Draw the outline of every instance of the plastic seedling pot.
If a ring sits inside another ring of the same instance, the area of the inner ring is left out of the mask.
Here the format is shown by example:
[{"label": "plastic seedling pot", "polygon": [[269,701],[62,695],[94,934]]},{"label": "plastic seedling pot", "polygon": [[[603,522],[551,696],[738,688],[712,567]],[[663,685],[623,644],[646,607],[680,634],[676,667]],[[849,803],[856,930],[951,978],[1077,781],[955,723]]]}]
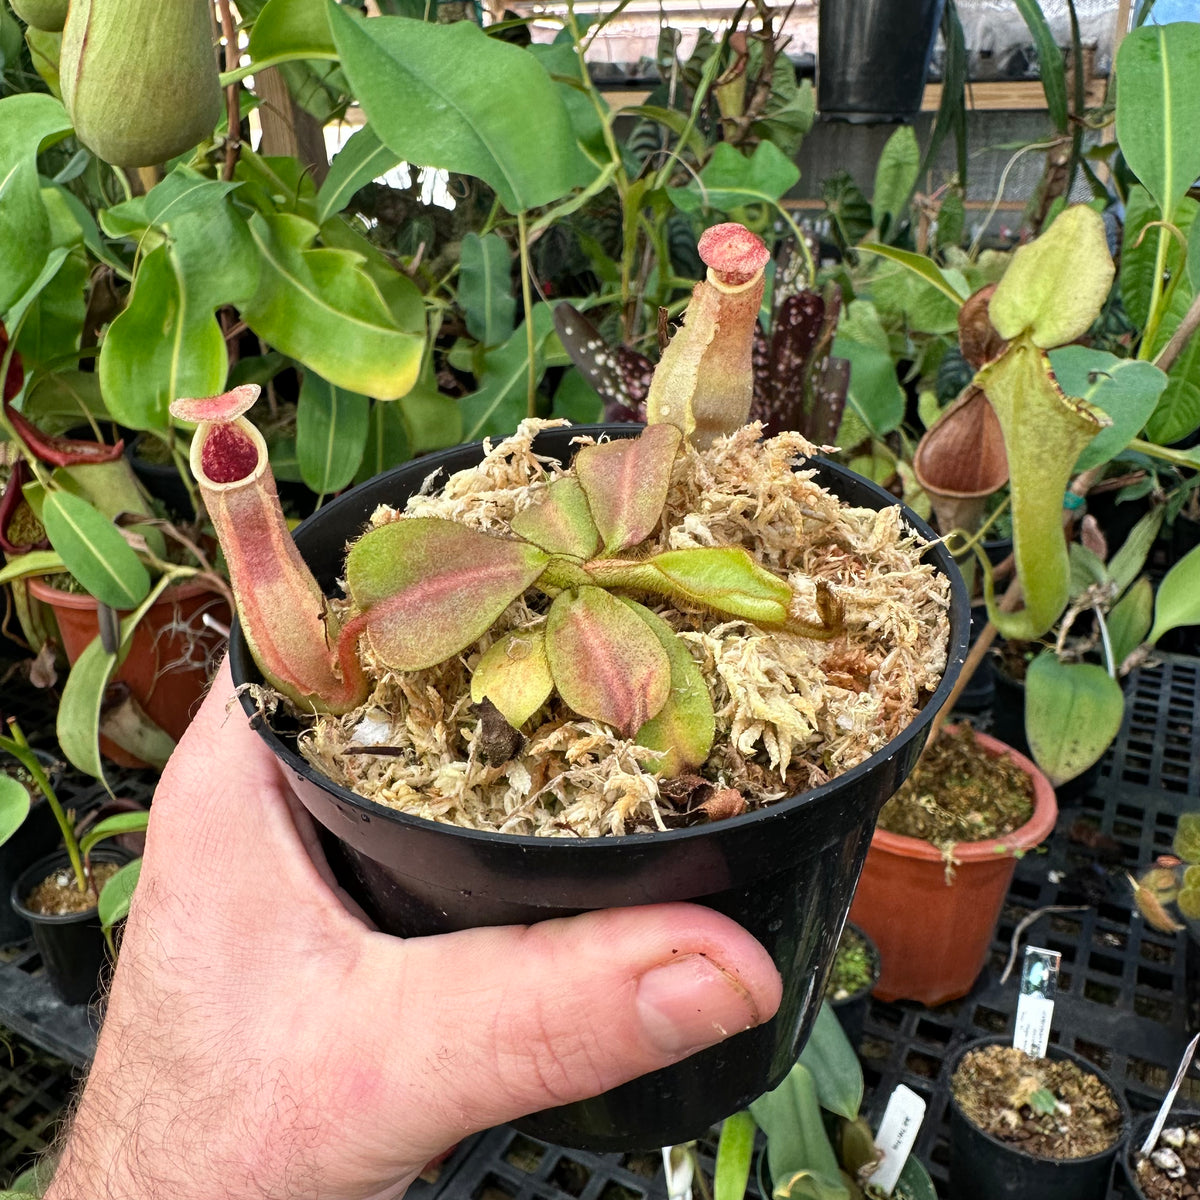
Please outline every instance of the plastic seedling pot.
[{"label": "plastic seedling pot", "polygon": [[[1147,1194],[1140,1184],[1137,1174],[1137,1162],[1141,1147],[1149,1133],[1157,1115],[1156,1111],[1143,1114],[1135,1118],[1128,1135],[1121,1147],[1120,1161],[1123,1173],[1132,1195],[1138,1200],[1148,1200]],[[1194,1106],[1176,1104],[1171,1108],[1164,1128],[1178,1127],[1193,1129],[1200,1127],[1200,1113]]]},{"label": "plastic seedling pot", "polygon": [[[1050,1046],[1046,1056],[1052,1060],[1068,1059],[1095,1076],[1109,1089],[1122,1115],[1121,1133],[1110,1148],[1087,1157],[1055,1159],[1034,1157],[1014,1144],[1003,1142],[978,1128],[963,1114],[951,1091],[950,1108],[950,1195],[975,1200],[1096,1200],[1107,1195],[1114,1162],[1128,1136],[1131,1120],[1127,1102],[1112,1080],[1087,1059],[1060,1046]],[[967,1052],[1006,1040],[986,1037],[963,1046],[954,1059],[950,1071],[951,1080]]]},{"label": "plastic seedling pot", "polygon": [[[0,948],[26,940],[30,935],[29,925],[12,906],[4,903],[2,898],[10,894],[13,884],[29,863],[52,853],[60,841],[59,828],[50,807],[35,785],[31,785],[32,804],[28,816],[14,835],[0,847]],[[62,771],[61,764],[51,755],[41,751],[34,752],[56,788]],[[9,760],[4,766],[18,767],[16,760]]]},{"label": "plastic seedling pot", "polygon": [[881,973],[881,961],[878,947],[865,931],[856,925],[847,922],[846,929],[852,929],[865,945],[868,959],[871,965],[871,980],[857,991],[839,999],[831,999],[829,1003],[849,1040],[856,1050],[861,1044],[872,991],[877,984]]},{"label": "plastic seedling pot", "polygon": [[[965,657],[969,619],[965,588],[947,552],[933,544],[927,555],[953,585],[947,672],[914,722],[880,752],[826,785],[758,811],[704,826],[653,834],[589,839],[539,838],[474,831],[404,815],[338,786],[302,759],[292,738],[256,722],[260,734],[278,757],[302,803],[330,835],[325,841],[334,873],[382,930],[401,936],[429,935],[471,927],[535,922],[597,909],[684,900],[700,902],[737,920],[764,944],[779,968],[785,984],[781,1007],[773,1020],[676,1064],[591,1099],[528,1116],[518,1127],[549,1142],[599,1151],[662,1147],[691,1139],[781,1081],[802,1048],[821,1001],[821,986],[848,908],[879,810],[905,779],[920,752],[929,723],[949,692]],[[480,443],[421,458],[372,479],[322,509],[298,527],[294,540],[324,589],[331,593],[342,570],[346,541],[359,534],[377,504],[401,506],[437,468],[449,474],[481,462]],[[896,503],[890,493],[837,466],[819,461],[819,480],[852,505],[880,508]],[[547,430],[534,443],[535,452],[568,461],[578,433],[636,436],[639,425]],[[262,681],[236,625],[229,647],[233,676],[238,685]],[[905,517],[924,538],[934,537],[930,529],[910,512]],[[254,701],[243,692],[242,704],[253,717]]]},{"label": "plastic seedling pot", "polygon": [[[57,995],[67,1004],[87,1004],[98,995],[101,971],[107,961],[107,948],[96,907],[81,912],[63,915],[45,915],[27,907],[24,900],[40,881],[57,869],[68,865],[68,858],[64,850],[31,864],[17,879],[11,889],[11,907],[32,929],[34,943],[40,953],[46,974]],[[93,862],[115,862],[123,865],[131,860],[131,856],[120,848],[99,846],[90,855]]]}]

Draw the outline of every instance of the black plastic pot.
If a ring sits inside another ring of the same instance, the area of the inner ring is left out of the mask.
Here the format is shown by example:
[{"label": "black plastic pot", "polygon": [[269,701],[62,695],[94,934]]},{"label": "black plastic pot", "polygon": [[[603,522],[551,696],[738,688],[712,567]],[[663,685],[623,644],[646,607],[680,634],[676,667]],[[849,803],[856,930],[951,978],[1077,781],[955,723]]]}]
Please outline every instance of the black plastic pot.
[{"label": "black plastic pot", "polygon": [[929,63],[945,0],[821,0],[819,8],[819,35],[817,73],[817,106],[820,116],[858,123],[885,122],[912,118],[919,112]]},{"label": "black plastic pot", "polygon": [[[1044,1159],[1035,1157],[982,1131],[965,1117],[951,1093],[950,1106],[950,1196],[958,1200],[1097,1200],[1107,1195],[1115,1159],[1126,1142],[1131,1121],[1129,1109],[1123,1096],[1104,1073],[1078,1054],[1058,1046],[1050,1046],[1047,1056],[1054,1060],[1068,1059],[1098,1077],[1109,1089],[1122,1112],[1122,1134],[1108,1150],[1080,1159]],[[951,1080],[966,1053],[1007,1039],[983,1038],[965,1045],[954,1058],[950,1071]]]},{"label": "black plastic pot", "polygon": [[[960,695],[955,706],[956,711],[971,713],[979,713],[993,706],[995,694],[994,668],[991,654],[984,656]],[[971,627],[970,640],[972,645],[986,626],[988,619],[986,605],[978,604],[971,607]]]},{"label": "black plastic pot", "polygon": [[[781,1081],[804,1044],[821,999],[818,982],[835,948],[879,810],[905,779],[923,746],[927,727],[951,688],[965,656],[968,616],[965,588],[944,547],[933,545],[929,557],[953,582],[947,674],[916,720],[881,752],[827,785],[762,810],[706,826],[618,838],[548,839],[471,831],[406,815],[360,797],[317,772],[297,753],[294,741],[258,724],[259,732],[281,761],[300,800],[332,836],[325,839],[336,876],[383,930],[398,935],[428,935],[471,927],[533,922],[604,908],[680,900],[699,901],[739,921],[769,949],[784,978],[783,1002],[775,1019],[672,1066],[587,1101],[529,1116],[519,1126],[547,1141],[596,1150],[652,1148],[689,1140]],[[330,503],[297,529],[294,540],[322,586],[331,592],[342,569],[346,541],[358,535],[377,504],[403,505],[435,468],[450,473],[479,463],[483,451],[477,443],[423,458],[383,474]],[[852,504],[879,508],[896,503],[892,495],[840,467],[817,460],[819,478]],[[578,432],[634,437],[640,427],[619,424],[548,431],[537,438],[535,452],[567,460]],[[261,680],[237,624],[229,645],[233,676],[237,684]],[[926,538],[934,535],[923,522],[909,514],[910,523]]]},{"label": "black plastic pot", "polygon": [[863,1037],[866,1015],[869,1007],[871,992],[880,977],[881,963],[879,951],[872,939],[858,926],[847,922],[844,930],[852,930],[865,945],[872,968],[871,980],[863,988],[841,999],[830,999],[829,1003],[848,1039],[856,1050],[860,1047]]},{"label": "black plastic pot", "polygon": [[[98,993],[101,971],[107,961],[107,949],[96,907],[77,914],[48,916],[28,908],[24,901],[36,885],[54,871],[69,863],[64,850],[33,863],[18,877],[11,890],[11,904],[16,913],[29,924],[48,979],[58,996],[69,1005],[89,1003]],[[91,854],[92,861],[126,863],[131,856],[117,848],[98,847]]]},{"label": "black plastic pot", "polygon": [[[8,896],[16,879],[27,865],[52,853],[59,842],[60,836],[57,823],[47,802],[35,789],[33,802],[27,817],[15,834],[0,847],[0,898]],[[10,905],[0,900],[0,948],[27,939],[30,935],[29,925]],[[35,752],[54,785],[60,765],[52,756],[43,752]]]},{"label": "black plastic pot", "polygon": [[[1121,1150],[1120,1161],[1124,1176],[1134,1197],[1138,1200],[1147,1200],[1146,1194],[1139,1184],[1135,1164],[1141,1145],[1148,1135],[1156,1117],[1156,1113],[1148,1113],[1139,1116],[1134,1120]],[[1200,1112],[1191,1107],[1172,1107],[1165,1127],[1177,1126],[1200,1126]]]},{"label": "black plastic pot", "polygon": [[163,503],[172,515],[187,520],[194,519],[195,511],[187,486],[173,463],[159,463],[150,461],[140,456],[138,452],[140,447],[148,443],[148,435],[139,432],[126,446],[125,455],[138,479],[149,494]]}]

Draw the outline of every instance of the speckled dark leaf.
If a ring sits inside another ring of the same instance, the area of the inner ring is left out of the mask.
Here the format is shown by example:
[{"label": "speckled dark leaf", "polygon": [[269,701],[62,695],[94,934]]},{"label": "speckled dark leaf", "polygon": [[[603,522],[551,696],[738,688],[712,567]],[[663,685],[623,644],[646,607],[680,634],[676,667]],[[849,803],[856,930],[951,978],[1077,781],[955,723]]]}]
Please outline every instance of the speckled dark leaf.
[{"label": "speckled dark leaf", "polygon": [[[821,294],[806,290],[787,297],[776,309],[762,390],[756,392],[750,418],[764,421],[764,433],[770,436],[787,429],[800,429],[804,423],[807,363],[822,333],[826,306]],[[760,376],[756,370],[756,384]]]},{"label": "speckled dark leaf", "polygon": [[604,402],[606,419],[612,421],[643,421],[645,417],[645,400],[653,373],[653,365],[648,358],[626,346],[612,347],[587,317],[565,300],[556,307],[554,313],[555,326],[559,337],[575,365]]}]

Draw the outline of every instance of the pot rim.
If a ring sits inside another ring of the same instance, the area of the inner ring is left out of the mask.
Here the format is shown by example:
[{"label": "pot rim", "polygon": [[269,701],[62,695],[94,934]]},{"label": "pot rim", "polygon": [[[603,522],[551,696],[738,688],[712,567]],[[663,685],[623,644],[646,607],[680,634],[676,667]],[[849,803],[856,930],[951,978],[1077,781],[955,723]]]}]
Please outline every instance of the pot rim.
[{"label": "pot rim", "polygon": [[[46,876],[60,863],[69,865],[69,857],[65,849],[60,848],[28,865],[16,878],[10,890],[10,903],[13,910],[28,922],[51,926],[58,926],[80,923],[95,917],[98,912],[98,905],[94,905],[85,910],[64,914],[44,914],[28,908],[20,898],[27,885],[27,878],[40,871]],[[123,866],[134,860],[136,856],[117,846],[97,846],[88,857],[97,861],[117,861]]]},{"label": "pot rim", "polygon": [[996,1035],[972,1040],[961,1047],[950,1061],[948,1084],[950,1108],[975,1132],[994,1145],[1036,1162],[1059,1163],[1068,1165],[1092,1163],[1107,1157],[1122,1154],[1127,1145],[1133,1124],[1132,1112],[1124,1095],[1107,1073],[1077,1052],[1057,1044],[1048,1045],[1047,1056],[1068,1059],[1085,1068],[1104,1084],[1114,1099],[1121,1114],[1121,1127],[1117,1138],[1109,1147],[1094,1154],[1075,1158],[1054,1158],[1033,1155],[1014,1144],[1000,1140],[973,1123],[961,1109],[953,1094],[953,1079],[962,1060],[968,1052],[991,1045],[1011,1045],[1011,1040]]},{"label": "pot rim", "polygon": [[[283,765],[342,802],[360,810],[371,817],[480,844],[500,843],[538,853],[565,842],[577,853],[612,854],[615,847],[664,846],[710,836],[714,830],[735,831],[818,801],[841,789],[850,789],[918,736],[924,736],[934,715],[942,708],[960,672],[967,653],[970,622],[969,598],[961,575],[939,536],[915,513],[878,485],[830,460],[814,455],[804,463],[830,475],[852,480],[884,501],[878,508],[900,506],[905,524],[928,543],[927,552],[950,582],[949,629],[946,668],[938,686],[908,726],[884,746],[855,767],[816,788],[775,801],[765,807],[717,822],[672,830],[614,836],[563,839],[471,829],[418,817],[392,808],[355,793],[315,769],[299,753],[281,739],[260,716],[257,703],[242,685],[258,681],[237,677],[240,663],[250,658],[239,620],[231,628],[229,655],[241,704],[259,735]],[[374,480],[410,470],[415,461],[426,479],[469,448],[482,443],[466,443],[396,466]],[[576,436],[636,436],[644,426],[630,423],[577,425],[548,431]],[[296,531],[342,506],[353,508],[357,492],[371,480],[346,492],[302,522]]]},{"label": "pot rim", "polygon": [[[54,576],[29,576],[26,581],[33,596],[40,601],[65,609],[78,610],[96,610],[100,603],[88,593],[69,592],[56,588],[49,581]],[[172,604],[187,600],[206,593],[223,600],[222,594],[207,581],[195,579],[189,579],[165,589],[152,606],[151,610],[163,604]],[[121,610],[121,615],[127,615],[130,610]]]},{"label": "pot rim", "polygon": [[[1136,1155],[1157,1114],[1156,1109],[1134,1115],[1128,1127],[1121,1155],[1121,1165],[1126,1178],[1135,1192],[1136,1200],[1146,1200],[1146,1195],[1137,1178],[1136,1171]],[[1177,1098],[1168,1111],[1167,1125],[1171,1124],[1172,1115],[1183,1128],[1194,1128],[1200,1125],[1200,1110],[1195,1101],[1184,1101],[1181,1105]]]},{"label": "pot rim", "polygon": [[[1034,787],[1034,811],[1028,822],[1008,834],[976,842],[956,842],[951,848],[950,853],[956,864],[996,860],[1037,846],[1053,831],[1058,815],[1056,794],[1047,777],[1028,757],[992,736],[975,731],[975,739],[995,757],[1006,755],[1023,771],[1031,777]],[[945,863],[946,855],[931,843],[925,840],[876,828],[872,838],[872,848],[928,862]],[[958,726],[947,724],[946,730],[951,731]]]}]

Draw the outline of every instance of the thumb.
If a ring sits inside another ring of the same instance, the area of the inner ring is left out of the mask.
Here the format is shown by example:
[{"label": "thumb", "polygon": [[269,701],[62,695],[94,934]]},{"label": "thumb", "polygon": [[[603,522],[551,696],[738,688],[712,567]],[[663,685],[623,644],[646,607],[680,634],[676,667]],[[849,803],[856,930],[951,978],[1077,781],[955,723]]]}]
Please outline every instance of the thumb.
[{"label": "thumb", "polygon": [[[779,974],[766,950],[734,921],[699,905],[670,904],[604,911],[522,927],[480,929],[386,945],[403,957],[404,989],[396,989],[394,974],[387,989],[410,1063],[438,1064],[433,1092],[424,1095],[430,1149],[437,1149],[470,1132],[500,1124],[531,1112],[591,1097],[768,1020],[777,1010],[782,992]],[[386,965],[373,953],[369,958],[391,975]]]}]

